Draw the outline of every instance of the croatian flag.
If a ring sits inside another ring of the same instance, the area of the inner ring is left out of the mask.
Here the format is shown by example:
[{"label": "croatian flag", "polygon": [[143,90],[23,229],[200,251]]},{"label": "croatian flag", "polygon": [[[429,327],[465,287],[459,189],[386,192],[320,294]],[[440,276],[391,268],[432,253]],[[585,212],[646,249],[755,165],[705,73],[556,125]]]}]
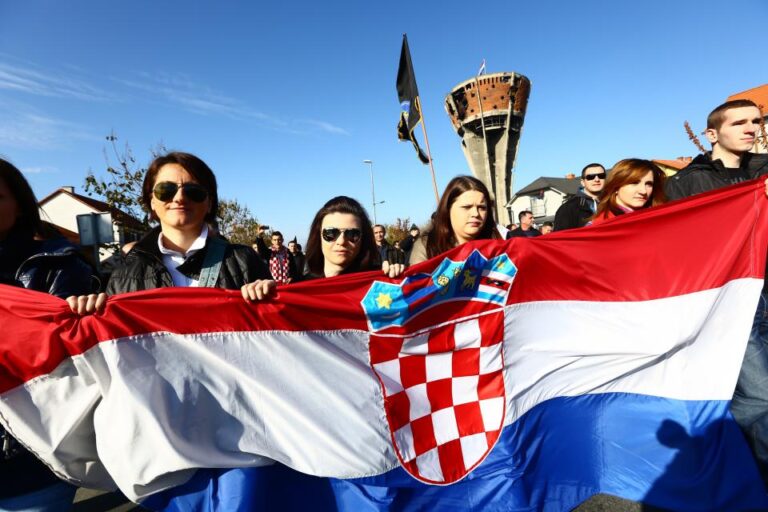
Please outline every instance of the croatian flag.
[{"label": "croatian flag", "polygon": [[768,241],[768,204],[762,183],[753,181],[646,211],[625,215],[596,226],[536,238],[470,243],[410,269],[404,277],[392,281],[375,272],[282,286],[274,299],[250,305],[235,291],[169,288],[110,297],[104,313],[80,318],[71,314],[63,301],[43,294],[0,287],[0,420],[3,426],[62,477],[82,486],[119,489],[129,498],[150,507],[177,510],[291,509],[410,510],[454,508],[464,510],[569,510],[596,493],[607,493],[673,510],[768,509],[768,498],[744,439],[728,411],[763,281]]}]

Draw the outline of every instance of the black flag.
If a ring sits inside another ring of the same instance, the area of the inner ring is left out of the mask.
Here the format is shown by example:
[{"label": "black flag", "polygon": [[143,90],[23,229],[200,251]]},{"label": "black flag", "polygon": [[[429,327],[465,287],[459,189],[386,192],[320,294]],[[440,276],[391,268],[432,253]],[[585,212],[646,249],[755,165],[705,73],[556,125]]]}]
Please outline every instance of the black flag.
[{"label": "black flag", "polygon": [[415,128],[421,119],[419,100],[419,96],[406,35],[404,33],[396,85],[401,109],[400,119],[398,125],[398,138],[403,141],[410,140],[417,151],[419,159],[425,164],[429,163],[429,159],[421,149],[413,133]]}]

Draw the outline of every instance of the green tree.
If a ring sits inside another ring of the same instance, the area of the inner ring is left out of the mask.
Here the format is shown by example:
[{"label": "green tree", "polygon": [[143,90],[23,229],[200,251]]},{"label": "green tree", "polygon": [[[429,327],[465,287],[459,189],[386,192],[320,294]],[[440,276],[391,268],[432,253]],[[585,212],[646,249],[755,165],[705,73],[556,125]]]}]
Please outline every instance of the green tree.
[{"label": "green tree", "polygon": [[[117,165],[113,165],[106,146],[103,151],[106,164],[106,177],[97,177],[90,169],[85,179],[84,190],[90,196],[96,196],[101,198],[110,206],[118,209],[130,215],[148,227],[149,223],[148,213],[144,210],[141,198],[141,191],[146,169],[138,165],[129,144],[125,144],[122,150],[119,150],[117,144],[118,138],[113,130],[106,138],[109,143],[113,157],[117,161]],[[149,149],[153,158],[167,151],[161,142],[155,148]]]},{"label": "green tree", "polygon": [[411,221],[409,217],[403,218],[398,217],[393,224],[385,225],[386,231],[386,240],[391,244],[404,239],[409,235],[409,228],[411,224]]},{"label": "green tree", "polygon": [[251,212],[247,206],[241,204],[235,199],[220,199],[218,213],[219,222],[218,227],[220,233],[232,243],[251,245],[258,235],[259,224],[257,219]]}]

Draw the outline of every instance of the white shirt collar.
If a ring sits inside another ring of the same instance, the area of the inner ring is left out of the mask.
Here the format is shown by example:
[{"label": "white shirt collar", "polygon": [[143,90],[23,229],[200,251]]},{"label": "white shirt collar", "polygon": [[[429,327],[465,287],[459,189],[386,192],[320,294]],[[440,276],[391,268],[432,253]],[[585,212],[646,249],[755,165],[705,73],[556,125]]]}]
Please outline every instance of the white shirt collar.
[{"label": "white shirt collar", "polygon": [[163,236],[161,232],[158,238],[158,246],[161,253],[163,264],[169,273],[174,286],[179,287],[194,287],[198,285],[198,280],[188,277],[180,272],[177,268],[185,262],[187,258],[205,247],[208,232],[208,228],[205,224],[199,236],[190,247],[185,254],[164,247],[162,242]]},{"label": "white shirt collar", "polygon": [[185,259],[205,247],[207,236],[208,238],[208,229],[207,224],[203,224],[202,230],[197,238],[189,248],[186,253],[186,254],[166,248],[163,244],[163,235],[161,230],[158,239],[158,243],[159,251],[164,255],[177,256]]}]

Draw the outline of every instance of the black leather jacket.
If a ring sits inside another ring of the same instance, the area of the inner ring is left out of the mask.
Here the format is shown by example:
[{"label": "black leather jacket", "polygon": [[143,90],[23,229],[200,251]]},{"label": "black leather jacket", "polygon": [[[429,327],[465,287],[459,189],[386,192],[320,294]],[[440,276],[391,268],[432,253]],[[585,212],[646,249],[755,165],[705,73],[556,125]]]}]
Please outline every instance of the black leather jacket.
[{"label": "black leather jacket", "polygon": [[[698,155],[689,165],[666,181],[665,192],[669,200],[675,200],[727,186],[732,184],[728,176],[728,171],[719,159],[712,162],[710,153]],[[768,155],[747,153],[742,160],[741,167],[746,173],[749,179],[753,179],[768,173]]]},{"label": "black leather jacket", "polygon": [[98,291],[99,283],[92,268],[79,254],[78,250],[65,239],[56,239],[43,241],[34,241],[30,247],[31,253],[17,268],[13,277],[13,284],[29,289],[44,292],[61,298],[65,298],[72,295],[83,295]]},{"label": "black leather jacket", "polygon": [[[124,266],[115,269],[110,278],[106,290],[109,295],[174,286],[170,274],[165,267],[158,246],[159,228],[155,228],[138,242],[128,254]],[[260,279],[272,279],[268,268],[250,247],[234,244],[227,244],[216,287],[235,290],[250,282]],[[178,269],[182,274],[195,279],[199,278],[208,245],[189,257]]]}]

